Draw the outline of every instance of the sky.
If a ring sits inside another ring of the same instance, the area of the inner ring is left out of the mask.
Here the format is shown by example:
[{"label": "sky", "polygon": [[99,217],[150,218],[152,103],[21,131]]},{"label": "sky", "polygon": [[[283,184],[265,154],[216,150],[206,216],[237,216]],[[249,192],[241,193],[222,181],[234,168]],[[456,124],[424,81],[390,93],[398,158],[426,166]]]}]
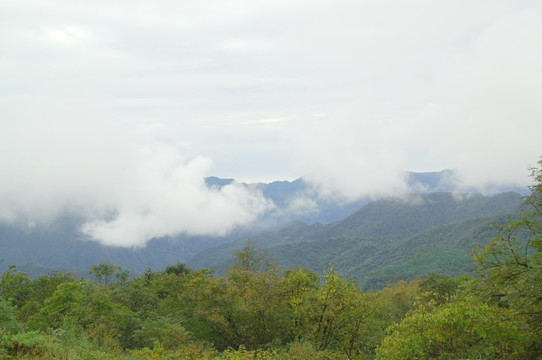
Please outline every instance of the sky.
[{"label": "sky", "polygon": [[204,187],[205,176],[233,177],[240,181],[292,180],[304,176],[322,195],[346,201],[404,191],[402,172],[456,169],[462,185],[482,188],[502,184],[529,184],[529,166],[535,166],[542,152],[542,1],[481,0],[477,1],[305,0],[182,0],[132,1],[1,0],[0,11],[0,221],[31,224],[50,221],[72,211],[89,219],[81,230],[91,238],[109,245],[142,246],[152,237],[182,234],[224,234],[236,227],[249,224],[275,206],[258,193],[235,184],[217,190]]}]

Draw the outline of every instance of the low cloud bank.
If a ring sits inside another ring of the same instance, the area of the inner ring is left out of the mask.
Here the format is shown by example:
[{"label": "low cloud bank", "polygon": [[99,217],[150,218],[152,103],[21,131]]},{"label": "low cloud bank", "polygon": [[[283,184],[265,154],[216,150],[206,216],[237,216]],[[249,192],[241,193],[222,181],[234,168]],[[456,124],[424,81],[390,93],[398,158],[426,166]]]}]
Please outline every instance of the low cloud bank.
[{"label": "low cloud bank", "polygon": [[219,188],[206,186],[204,179],[209,173],[212,163],[209,158],[198,156],[189,159],[172,145],[146,139],[132,127],[115,127],[108,124],[95,124],[78,129],[78,124],[59,121],[37,133],[22,125],[14,125],[0,136],[4,152],[20,155],[0,158],[0,165],[6,174],[0,180],[0,221],[14,223],[45,223],[53,221],[63,214],[76,214],[87,220],[80,230],[90,238],[105,245],[124,246],[144,246],[147,241],[155,237],[172,236],[185,233],[192,235],[223,235],[237,226],[248,225],[273,206],[260,192],[236,183]]},{"label": "low cloud bank", "polygon": [[[205,185],[204,176],[209,167],[209,160],[198,158],[186,164],[151,172],[133,185],[133,189],[121,192],[116,216],[108,221],[101,219],[86,223],[81,229],[84,233],[106,245],[127,246],[142,246],[149,240],[155,237],[172,236],[184,233],[191,235],[223,235],[237,226],[249,224],[273,205],[263,197],[261,193],[250,191],[242,185],[235,183],[218,188],[209,188]],[[155,156],[151,156],[146,165],[153,166]]]}]

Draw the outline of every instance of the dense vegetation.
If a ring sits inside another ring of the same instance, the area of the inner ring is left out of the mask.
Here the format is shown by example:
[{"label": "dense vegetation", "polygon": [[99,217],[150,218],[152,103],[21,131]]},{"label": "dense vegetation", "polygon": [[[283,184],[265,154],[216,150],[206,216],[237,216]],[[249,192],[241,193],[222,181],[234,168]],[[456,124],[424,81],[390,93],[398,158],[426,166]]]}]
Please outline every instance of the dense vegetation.
[{"label": "dense vegetation", "polygon": [[38,359],[375,359],[538,359],[542,351],[542,239],[542,170],[534,169],[532,192],[524,201],[531,209],[519,220],[511,221],[502,227],[494,240],[476,255],[477,277],[450,277],[434,274],[422,280],[401,281],[377,291],[362,291],[355,282],[342,278],[330,267],[321,278],[316,273],[299,267],[281,272],[249,243],[236,254],[236,262],[225,276],[215,276],[207,269],[192,271],[180,262],[159,272],[148,270],[143,275],[130,279],[128,272],[112,264],[98,264],[91,269],[92,280],[82,281],[69,274],[59,273],[32,279],[12,267],[0,276],[0,357]]},{"label": "dense vegetation", "polygon": [[410,280],[426,276],[435,271],[452,276],[473,272],[475,265],[471,255],[474,247],[488,244],[498,233],[498,229],[491,224],[506,224],[512,216],[519,217],[518,211],[522,202],[520,194],[509,192],[488,197],[477,194],[458,196],[451,193],[436,193],[412,195],[404,198],[381,199],[367,205],[343,220],[326,225],[317,223],[312,225],[296,222],[251,235],[236,241],[205,250],[190,260],[187,264],[194,268],[206,267],[216,270],[217,274],[224,275],[232,261],[227,256],[240,248],[248,241],[255,241],[266,254],[275,260],[280,268],[289,269],[300,265],[319,273],[331,263],[341,274],[354,279],[365,289],[374,290],[401,279]]}]

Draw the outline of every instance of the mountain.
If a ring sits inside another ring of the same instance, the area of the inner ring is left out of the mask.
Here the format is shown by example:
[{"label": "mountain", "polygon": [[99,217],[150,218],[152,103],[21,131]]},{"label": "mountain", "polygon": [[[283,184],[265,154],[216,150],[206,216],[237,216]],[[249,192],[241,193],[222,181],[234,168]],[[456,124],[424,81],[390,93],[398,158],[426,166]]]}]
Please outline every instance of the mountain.
[{"label": "mountain", "polygon": [[[242,183],[243,186],[255,191],[260,191],[265,198],[272,201],[277,207],[261,217],[255,227],[269,227],[278,225],[297,220],[309,223],[321,222],[328,223],[336,221],[346,217],[371,201],[368,197],[349,202],[339,201],[327,198],[322,198],[308,181],[302,178],[291,181],[276,181],[269,183],[252,183],[250,184]],[[206,186],[219,188],[234,183],[235,179],[224,179],[216,177],[209,177],[205,179]]]},{"label": "mountain", "polygon": [[[270,227],[285,224],[291,221],[300,221],[310,224],[319,222],[325,224],[336,222],[352,214],[375,199],[367,196],[351,202],[340,201],[320,196],[311,183],[302,178],[291,181],[278,181],[266,183],[242,184],[248,188],[262,192],[265,198],[271,200],[278,208],[264,215],[260,220],[260,227]],[[480,193],[479,189],[473,188],[464,188],[461,184],[457,172],[453,170],[444,170],[437,172],[405,172],[403,176],[407,189],[406,194],[418,194],[440,192],[456,192],[460,190],[464,193]],[[497,186],[485,190],[485,195],[493,195],[505,192],[516,192],[522,195],[527,195],[528,189],[514,186]],[[207,177],[206,182],[207,186],[221,187],[235,182],[235,179],[223,179],[215,177]]]},{"label": "mountain", "polygon": [[[522,197],[516,193],[509,192],[495,195],[490,197],[474,194],[460,196],[449,193],[433,193],[412,195],[402,198],[393,198],[374,201],[342,220],[329,224],[318,223],[310,225],[300,222],[296,222],[242,238],[233,242],[208,249],[190,259],[188,265],[194,267],[209,267],[222,274],[231,262],[231,254],[249,241],[253,241],[282,268],[290,268],[300,265],[320,272],[330,264],[343,274],[354,278],[368,287],[380,286],[393,276],[376,275],[388,267],[402,265],[416,257],[436,259],[433,253],[445,254],[451,264],[456,261],[456,272],[469,272],[473,265],[470,253],[476,244],[483,244],[496,235],[496,229],[489,224],[505,222],[503,216],[516,211],[522,202]],[[442,264],[436,262],[427,269],[442,270]],[[440,247],[442,251],[435,251],[436,247]]]},{"label": "mountain", "polygon": [[[250,227],[236,229],[226,236],[188,236],[184,234],[169,238],[151,239],[144,248],[124,248],[103,246],[82,236],[78,229],[86,220],[74,214],[68,214],[51,223],[35,224],[18,223],[12,224],[0,223],[0,272],[12,264],[21,265],[28,264],[33,269],[49,270],[60,269],[84,270],[97,263],[110,262],[120,265],[136,273],[142,273],[146,268],[162,269],[167,265],[185,261],[196,266],[208,266],[222,261],[230,255],[233,247],[230,243],[250,235],[263,246],[268,247],[295,242],[322,240],[339,236],[349,239],[356,239],[357,233],[363,229],[365,236],[378,237],[384,242],[385,232],[397,233],[397,227],[406,234],[412,235],[420,230],[419,226],[412,226],[405,223],[410,210],[405,210],[404,214],[397,213],[395,220],[371,213],[371,199],[367,198],[348,203],[334,201],[328,198],[322,198],[304,178],[291,181],[279,181],[268,183],[242,184],[251,189],[262,192],[263,196],[275,203],[276,208],[263,216]],[[453,170],[431,173],[406,173],[407,182],[414,192],[425,193],[453,188],[455,183]],[[235,180],[210,177],[205,179],[208,187],[223,187],[235,182]],[[382,213],[394,212],[394,199]],[[361,208],[370,213],[357,215],[359,219],[351,216]],[[208,249],[206,253],[210,260],[198,255]],[[419,218],[427,215],[419,213]]]}]

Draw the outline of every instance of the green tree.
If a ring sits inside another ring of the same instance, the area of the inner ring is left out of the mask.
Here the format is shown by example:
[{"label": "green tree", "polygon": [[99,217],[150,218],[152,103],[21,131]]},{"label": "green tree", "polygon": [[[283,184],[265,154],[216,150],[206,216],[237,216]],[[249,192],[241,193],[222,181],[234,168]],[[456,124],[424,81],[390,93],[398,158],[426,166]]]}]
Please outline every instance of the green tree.
[{"label": "green tree", "polygon": [[16,313],[16,309],[14,305],[10,304],[6,299],[0,298],[0,335],[4,333],[10,333],[15,332],[22,329],[23,325],[17,320]]},{"label": "green tree", "polygon": [[533,354],[542,354],[542,285],[542,232],[542,158],[539,162],[539,168],[531,168],[531,175],[534,181],[530,188],[531,194],[524,199],[528,210],[520,220],[512,221],[501,227],[501,232],[476,258],[479,273],[482,280],[483,288],[493,301],[501,306],[512,308],[526,320],[530,327],[530,332],[532,341],[531,348]]},{"label": "green tree", "polygon": [[408,282],[401,280],[394,284],[386,287],[383,289],[376,292],[380,300],[386,308],[386,316],[389,324],[401,321],[408,312],[415,309],[415,303],[419,293],[419,281],[415,280]]},{"label": "green tree", "polygon": [[314,319],[314,305],[316,301],[317,292],[320,287],[319,278],[318,274],[310,270],[305,269],[300,266],[295,269],[285,271],[281,283],[282,290],[281,291],[282,296],[289,307],[291,332],[295,340],[302,341],[306,336],[312,332]]},{"label": "green tree", "polygon": [[513,312],[502,308],[467,297],[435,308],[430,312],[423,308],[411,313],[398,324],[391,327],[388,334],[377,351],[377,360],[390,359],[394,360],[411,359],[524,359],[524,334],[521,329],[521,325],[515,321]]},{"label": "green tree", "polygon": [[51,297],[45,300],[44,305],[40,312],[30,318],[30,321],[33,327],[44,330],[48,328],[57,329],[62,326],[64,318],[68,316],[73,316],[75,311],[80,304],[81,300],[84,296],[84,290],[85,282],[78,281],[74,281],[60,284]]},{"label": "green tree", "polygon": [[116,291],[110,287],[88,286],[84,290],[84,294],[79,300],[77,306],[73,309],[72,313],[78,324],[85,328],[88,332],[91,338],[103,346],[117,346],[116,342],[123,348],[130,348],[135,346],[134,332],[138,327],[134,312],[120,301],[118,301]]},{"label": "green tree", "polygon": [[139,347],[147,347],[151,348],[158,341],[165,349],[170,350],[180,347],[185,346],[188,342],[189,337],[188,334],[182,325],[182,319],[171,316],[163,316],[157,315],[155,316],[146,318],[143,321],[140,328],[135,331],[135,336]]},{"label": "green tree", "polygon": [[30,286],[25,304],[18,309],[18,315],[22,321],[26,321],[32,316],[38,313],[44,305],[45,300],[51,297],[54,293],[59,285],[63,283],[76,281],[71,273],[54,273],[50,274],[44,275],[32,281]]},{"label": "green tree", "polygon": [[26,273],[18,273],[15,265],[11,265],[7,271],[0,276],[0,296],[9,301],[17,307],[22,306],[27,301],[31,286],[31,281]]},{"label": "green tree", "polygon": [[377,295],[363,293],[355,282],[342,279],[332,268],[327,270],[324,276],[324,284],[318,291],[315,306],[314,326],[310,334],[305,335],[321,350],[328,349],[341,352],[349,359],[372,356],[376,347],[384,335],[384,329],[386,325],[386,321],[382,304],[379,300]]},{"label": "green tree", "polygon": [[248,240],[245,244],[242,249],[235,252],[234,255],[234,268],[243,271],[252,272],[252,273],[260,271],[263,272],[268,270],[273,267],[271,260],[264,255],[257,247],[256,242]]},{"label": "green tree", "polygon": [[215,335],[215,342],[219,347],[226,346],[237,348],[243,344],[248,350],[253,350],[265,344],[283,344],[291,340],[289,308],[286,300],[283,296],[283,289],[281,285],[281,278],[276,267],[271,265],[265,257],[254,248],[253,244],[249,244],[236,254],[236,262],[228,274],[224,277],[217,279],[209,279],[204,287],[200,287],[195,293],[199,293],[198,303],[205,308],[206,312],[198,311],[194,314],[209,327]]},{"label": "green tree", "polygon": [[111,284],[115,281],[123,284],[128,280],[129,276],[129,271],[123,270],[121,266],[110,264],[112,263],[102,263],[93,266],[90,270],[89,273],[95,280],[97,284],[102,286]]},{"label": "green tree", "polygon": [[167,274],[173,274],[178,275],[189,274],[191,271],[191,269],[187,267],[184,263],[177,262],[177,264],[175,265],[167,265],[164,271]]},{"label": "green tree", "polygon": [[465,276],[454,278],[439,274],[433,273],[419,283],[420,295],[418,302],[425,304],[431,303],[435,305],[441,305],[450,301],[457,292],[462,284],[467,282],[469,278]]}]

